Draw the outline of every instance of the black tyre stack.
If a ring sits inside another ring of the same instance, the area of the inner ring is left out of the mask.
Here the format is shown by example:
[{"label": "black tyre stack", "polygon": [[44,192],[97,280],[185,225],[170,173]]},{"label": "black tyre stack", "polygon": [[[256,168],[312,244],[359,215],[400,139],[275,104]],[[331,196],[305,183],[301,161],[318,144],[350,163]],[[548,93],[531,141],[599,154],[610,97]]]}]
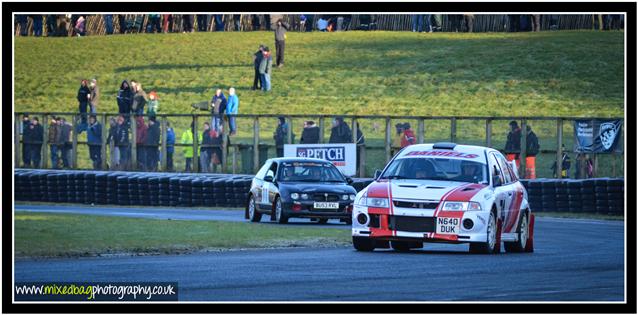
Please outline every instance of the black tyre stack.
[{"label": "black tyre stack", "polygon": [[528,193],[528,201],[530,208],[534,211],[539,211],[539,212],[544,210],[543,205],[543,194],[542,185],[540,181],[536,180],[532,180],[527,182],[526,189]]},{"label": "black tyre stack", "polygon": [[566,193],[568,197],[568,204],[569,212],[573,212],[575,213],[582,212],[583,206],[583,200],[581,191],[583,186],[582,181],[578,180],[565,180],[566,188]]},{"label": "black tyre stack", "polygon": [[570,212],[569,200],[567,180],[557,180],[555,184],[556,194],[556,207],[555,211],[562,212]]},{"label": "black tyre stack", "polygon": [[191,184],[192,178],[188,177],[182,177],[179,181],[179,190],[180,192],[178,206],[187,207],[191,207],[192,205],[192,188]]},{"label": "black tyre stack", "polygon": [[556,180],[550,179],[541,180],[542,202],[542,211],[556,211]]},{"label": "black tyre stack", "polygon": [[169,179],[169,184],[170,202],[170,206],[178,206],[180,203],[180,177],[178,176],[171,176]]},{"label": "black tyre stack", "polygon": [[616,178],[610,179],[607,183],[607,195],[609,208],[608,210],[610,214],[620,215],[624,213],[624,181],[621,179]]},{"label": "black tyre stack", "polygon": [[158,190],[159,202],[159,206],[166,207],[172,206],[171,205],[170,180],[170,176],[166,175],[163,175],[158,178]]}]

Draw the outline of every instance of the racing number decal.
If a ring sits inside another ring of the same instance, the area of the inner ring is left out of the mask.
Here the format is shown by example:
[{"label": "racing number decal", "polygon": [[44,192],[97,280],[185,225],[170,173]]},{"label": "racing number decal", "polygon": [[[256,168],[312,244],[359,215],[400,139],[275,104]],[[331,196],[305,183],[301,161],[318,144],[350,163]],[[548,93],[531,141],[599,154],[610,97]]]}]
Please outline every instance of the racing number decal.
[{"label": "racing number decal", "polygon": [[460,218],[437,217],[436,233],[439,234],[458,234],[460,227]]}]

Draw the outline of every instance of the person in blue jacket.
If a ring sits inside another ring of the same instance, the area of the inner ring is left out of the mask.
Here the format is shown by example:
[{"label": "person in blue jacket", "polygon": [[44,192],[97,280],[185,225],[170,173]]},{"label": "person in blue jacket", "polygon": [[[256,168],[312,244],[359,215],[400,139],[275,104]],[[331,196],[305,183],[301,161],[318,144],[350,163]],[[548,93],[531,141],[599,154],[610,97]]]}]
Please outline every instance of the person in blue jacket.
[{"label": "person in blue jacket", "polygon": [[236,135],[236,128],[235,119],[234,115],[238,114],[239,101],[238,97],[235,92],[235,88],[231,87],[229,90],[229,96],[227,101],[226,114],[229,119],[230,135]]},{"label": "person in blue jacket", "polygon": [[97,170],[101,169],[101,154],[102,132],[102,127],[96,119],[95,115],[91,115],[89,118],[89,124],[87,132],[87,143],[89,147],[90,158],[93,162],[93,167]]},{"label": "person in blue jacket", "polygon": [[166,163],[167,170],[172,171],[173,169],[173,157],[175,141],[175,133],[173,129],[170,125],[170,122],[166,122],[167,127],[166,136],[166,152],[167,156]]}]

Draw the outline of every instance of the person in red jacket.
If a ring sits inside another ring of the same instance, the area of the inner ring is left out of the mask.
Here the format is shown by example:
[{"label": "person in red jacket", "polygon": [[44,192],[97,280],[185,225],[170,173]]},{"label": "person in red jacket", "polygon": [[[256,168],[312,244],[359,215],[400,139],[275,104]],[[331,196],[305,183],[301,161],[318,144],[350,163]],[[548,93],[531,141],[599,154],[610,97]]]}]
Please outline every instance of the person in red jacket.
[{"label": "person in red jacket", "polygon": [[409,123],[404,123],[403,126],[403,133],[401,137],[401,148],[403,148],[416,143],[416,139],[413,131]]}]

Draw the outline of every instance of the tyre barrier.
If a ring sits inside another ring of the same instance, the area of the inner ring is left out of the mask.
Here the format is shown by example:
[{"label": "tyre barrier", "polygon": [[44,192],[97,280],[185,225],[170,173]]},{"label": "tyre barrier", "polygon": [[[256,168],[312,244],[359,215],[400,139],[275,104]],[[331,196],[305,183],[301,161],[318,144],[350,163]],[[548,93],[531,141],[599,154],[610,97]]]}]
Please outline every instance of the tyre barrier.
[{"label": "tyre barrier", "polygon": [[[124,172],[57,170],[16,169],[14,173],[15,185],[15,199],[19,201],[33,201],[63,203],[78,203],[102,205],[135,205],[173,207],[245,207],[247,193],[250,189],[253,175]],[[624,180],[620,178],[597,178],[580,180],[572,179],[552,179],[520,180],[528,192],[528,201],[533,211],[543,211],[578,212],[619,215],[624,213]],[[358,193],[374,180],[370,178],[353,178],[352,185]]]}]

